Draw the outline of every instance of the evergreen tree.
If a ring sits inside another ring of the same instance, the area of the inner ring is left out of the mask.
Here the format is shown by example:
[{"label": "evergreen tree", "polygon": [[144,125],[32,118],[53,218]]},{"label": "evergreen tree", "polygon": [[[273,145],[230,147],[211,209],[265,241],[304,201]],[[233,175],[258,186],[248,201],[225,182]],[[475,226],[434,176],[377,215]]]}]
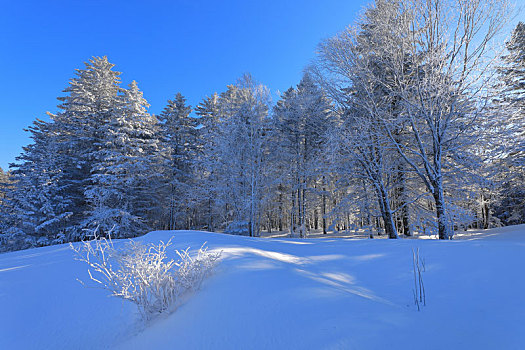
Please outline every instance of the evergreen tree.
[{"label": "evergreen tree", "polygon": [[496,102],[497,106],[496,111],[499,123],[498,128],[497,140],[503,148],[497,161],[500,166],[495,171],[496,177],[501,186],[498,196],[499,200],[495,205],[495,215],[506,224],[516,224],[525,223],[525,97],[525,23],[521,22],[515,28],[507,45],[507,53],[503,58],[504,65],[499,69],[501,85],[501,92]]},{"label": "evergreen tree", "polygon": [[21,230],[34,244],[47,245],[54,239],[63,240],[66,226],[71,213],[68,209],[70,202],[67,194],[67,190],[62,181],[62,165],[58,150],[55,125],[41,120],[37,120],[27,129],[31,134],[33,143],[23,148],[23,152],[17,159],[18,163],[12,165],[13,184],[7,194],[7,204],[11,209],[11,224]]},{"label": "evergreen tree", "polygon": [[101,152],[104,148],[107,126],[112,120],[117,112],[120,101],[119,93],[121,93],[119,73],[113,70],[114,64],[109,63],[106,57],[95,57],[85,63],[85,69],[78,69],[75,78],[71,79],[69,86],[64,91],[67,95],[58,99],[62,102],[59,106],[61,112],[51,116],[57,131],[57,144],[59,156],[62,162],[62,185],[67,187],[67,196],[72,203],[69,207],[72,214],[68,229],[70,240],[80,239],[86,233],[82,229],[82,224],[86,224],[85,215],[92,211],[99,203],[94,202],[96,197],[86,198],[86,191],[90,191],[96,183],[96,173],[92,174],[93,170],[97,170],[96,166],[100,161]]},{"label": "evergreen tree", "polygon": [[194,178],[192,170],[192,159],[196,156],[197,150],[197,127],[199,123],[198,119],[190,117],[191,107],[186,105],[186,99],[178,92],[173,100],[169,100],[167,105],[158,117],[161,124],[161,131],[163,139],[163,145],[166,150],[168,159],[165,165],[164,175],[167,188],[164,192],[169,200],[165,205],[166,217],[164,226],[168,229],[183,228],[189,228],[191,219],[191,209],[193,206],[192,195],[191,193],[194,186]]},{"label": "evergreen tree", "polygon": [[230,85],[227,90],[221,94],[218,100],[218,107],[214,113],[219,114],[211,120],[216,120],[214,127],[208,129],[207,142],[204,146],[205,151],[201,157],[199,167],[207,172],[210,182],[206,185],[216,196],[214,204],[222,213],[222,220],[227,232],[255,236],[259,235],[260,229],[260,223],[266,176],[267,130],[269,103],[269,93],[267,88],[254,82],[250,76],[245,76],[235,85]]},{"label": "evergreen tree", "polygon": [[11,173],[5,172],[0,166],[0,235],[4,233],[7,229],[9,224],[8,222],[11,215],[9,207],[6,198],[8,192],[10,187],[10,182]]},{"label": "evergreen tree", "polygon": [[165,149],[162,140],[161,128],[157,118],[146,111],[149,105],[138,88],[137,83],[133,81],[123,95],[124,114],[128,120],[128,125],[123,131],[128,134],[128,149],[126,157],[128,172],[133,178],[133,186],[129,187],[127,195],[132,201],[135,214],[142,218],[148,228],[160,227],[161,223],[160,205],[162,193],[160,189],[163,183],[162,172],[164,161],[167,157],[168,150]]},{"label": "evergreen tree", "polygon": [[95,57],[86,63],[86,68],[78,71],[65,91],[68,95],[59,98],[61,112],[51,116],[52,122],[36,121],[30,129],[34,143],[26,147],[13,171],[14,184],[8,202],[14,213],[15,224],[24,234],[32,236],[43,245],[60,236],[62,240],[77,240],[97,228],[99,234],[104,235],[111,231],[118,237],[133,236],[144,232],[154,225],[156,209],[156,175],[159,171],[157,164],[159,157],[157,120],[146,112],[147,103],[134,81],[127,90],[120,87],[119,73],[112,70],[114,66],[105,57]]},{"label": "evergreen tree", "polygon": [[[208,131],[216,125],[219,114],[219,96],[216,92],[213,95],[205,98],[196,106],[195,113],[200,117],[199,122],[201,126],[200,130],[204,130]],[[200,132],[199,134],[201,135],[204,133]]]},{"label": "evergreen tree", "polygon": [[308,192],[314,193],[316,182],[319,177],[327,174],[320,174],[317,166],[321,150],[326,142],[327,132],[333,125],[333,120],[330,102],[324,94],[316,85],[310,75],[306,72],[296,89],[291,88],[284,93],[282,98],[274,109],[275,126],[279,135],[275,150],[279,155],[279,160],[284,163],[282,167],[284,171],[283,181],[291,191],[292,212],[290,229],[292,235],[297,234],[302,237],[306,236],[307,225],[307,198]]},{"label": "evergreen tree", "polygon": [[213,232],[219,225],[220,209],[217,203],[218,195],[216,191],[218,182],[217,172],[213,168],[206,165],[210,162],[214,164],[213,157],[216,153],[216,147],[214,135],[216,135],[220,120],[220,114],[219,95],[215,93],[212,95],[204,98],[197,106],[195,112],[199,119],[199,125],[197,129],[197,153],[192,162],[192,166],[195,176],[195,185],[193,189],[194,198],[198,203],[198,207],[201,214],[201,226]]},{"label": "evergreen tree", "polygon": [[525,128],[523,128],[525,111],[525,23],[520,22],[514,30],[511,37],[507,45],[508,54],[503,57],[505,65],[499,69],[500,76],[504,84],[502,95],[502,103],[509,107],[512,112],[507,115],[509,124],[516,124],[517,127],[513,128],[514,136],[519,137],[520,145],[522,151],[524,147]]},{"label": "evergreen tree", "polygon": [[100,125],[101,140],[98,148],[92,155],[91,175],[85,193],[86,198],[90,206],[82,226],[92,229],[98,228],[99,232],[104,233],[111,231],[112,235],[119,237],[135,236],[150,229],[153,223],[154,204],[156,198],[154,184],[158,182],[157,176],[158,168],[157,161],[160,157],[158,134],[156,119],[147,113],[148,104],[138,87],[136,82],[132,82],[127,90],[123,90],[111,111],[111,117],[107,120],[106,124]]}]

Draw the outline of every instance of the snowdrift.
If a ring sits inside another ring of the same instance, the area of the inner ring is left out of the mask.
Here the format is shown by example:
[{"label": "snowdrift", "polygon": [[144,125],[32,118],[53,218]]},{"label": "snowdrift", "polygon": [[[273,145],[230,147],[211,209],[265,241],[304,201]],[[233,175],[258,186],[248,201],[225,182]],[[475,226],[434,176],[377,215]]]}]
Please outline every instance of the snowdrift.
[{"label": "snowdrift", "polygon": [[[525,335],[522,322],[525,314],[525,281],[522,270],[525,262],[525,225],[466,234],[453,241],[405,239],[395,240],[315,239],[260,239],[192,231],[157,231],[136,239],[145,242],[167,241],[173,236],[174,249],[182,249],[188,246],[197,249],[206,241],[210,249],[222,250],[222,259],[212,277],[173,314],[159,317],[146,325],[141,322],[134,305],[109,296],[106,290],[83,287],[76,279],[88,280],[86,265],[73,259],[74,254],[67,245],[39,248],[0,255],[0,349],[92,349],[109,348],[132,349],[459,349],[525,349]],[[413,302],[412,250],[418,246],[427,270],[423,273],[427,303],[419,313]]]}]

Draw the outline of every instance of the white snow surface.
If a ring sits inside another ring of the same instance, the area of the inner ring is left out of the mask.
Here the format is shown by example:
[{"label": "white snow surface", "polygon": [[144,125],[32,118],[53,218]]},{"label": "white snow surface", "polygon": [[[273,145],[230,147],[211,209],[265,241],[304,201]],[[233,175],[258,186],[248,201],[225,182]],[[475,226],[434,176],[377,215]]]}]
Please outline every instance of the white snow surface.
[{"label": "white snow surface", "polygon": [[[525,264],[525,225],[458,235],[454,241],[408,239],[382,240],[330,238],[297,240],[243,237],[193,231],[155,231],[135,240],[147,242],[166,241],[173,237],[174,248],[199,248],[205,241],[211,249],[223,250],[222,258],[214,274],[172,314],[161,316],[147,324],[141,322],[133,304],[109,296],[106,290],[84,287],[75,278],[88,281],[86,265],[74,260],[74,254],[67,245],[39,248],[0,255],[0,349],[362,349],[525,349],[525,282],[523,271]],[[418,312],[413,300],[412,250],[417,246],[426,263],[423,279],[428,303]]]}]

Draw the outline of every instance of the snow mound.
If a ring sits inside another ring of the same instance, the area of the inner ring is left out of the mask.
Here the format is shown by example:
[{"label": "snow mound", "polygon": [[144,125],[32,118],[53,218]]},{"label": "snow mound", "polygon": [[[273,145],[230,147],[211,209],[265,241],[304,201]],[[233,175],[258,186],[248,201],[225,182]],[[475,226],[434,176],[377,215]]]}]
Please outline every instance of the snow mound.
[{"label": "snow mound", "polygon": [[[74,253],[65,245],[0,254],[0,349],[89,349],[110,348],[133,349],[300,349],[457,349],[525,348],[525,335],[522,331],[522,320],[525,313],[525,280],[521,277],[525,259],[525,225],[512,227],[464,234],[453,241],[420,240],[290,239],[261,239],[193,231],[157,231],[136,239],[145,243],[172,240],[174,249],[199,248],[205,241],[211,250],[222,250],[222,259],[214,275],[174,313],[143,325],[133,305],[108,296],[107,290],[84,288],[76,279],[88,280],[85,265],[73,259]],[[418,246],[427,268],[423,275],[428,303],[419,313],[413,302],[412,250]]]}]

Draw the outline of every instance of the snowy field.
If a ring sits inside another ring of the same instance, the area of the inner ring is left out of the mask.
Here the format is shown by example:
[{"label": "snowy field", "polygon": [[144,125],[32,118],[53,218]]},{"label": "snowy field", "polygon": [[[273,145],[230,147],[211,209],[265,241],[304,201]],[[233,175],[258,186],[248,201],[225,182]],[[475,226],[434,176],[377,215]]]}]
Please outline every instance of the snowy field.
[{"label": "snowy field", "polygon": [[[339,349],[525,349],[525,285],[525,225],[459,235],[455,241],[424,240],[420,239],[381,240],[335,238],[295,240],[280,238],[262,239],[187,231],[153,232],[136,240],[148,242],[166,241],[173,236],[174,248],[198,247],[207,240],[209,248],[222,250],[222,260],[211,278],[173,314],[160,317],[146,325],[141,322],[134,305],[108,296],[108,291],[83,287],[75,278],[88,279],[85,265],[73,259],[73,253],[67,245],[40,248],[0,255],[0,349]],[[426,264],[423,279],[428,303],[418,312],[413,301],[412,247],[419,247]]]}]

